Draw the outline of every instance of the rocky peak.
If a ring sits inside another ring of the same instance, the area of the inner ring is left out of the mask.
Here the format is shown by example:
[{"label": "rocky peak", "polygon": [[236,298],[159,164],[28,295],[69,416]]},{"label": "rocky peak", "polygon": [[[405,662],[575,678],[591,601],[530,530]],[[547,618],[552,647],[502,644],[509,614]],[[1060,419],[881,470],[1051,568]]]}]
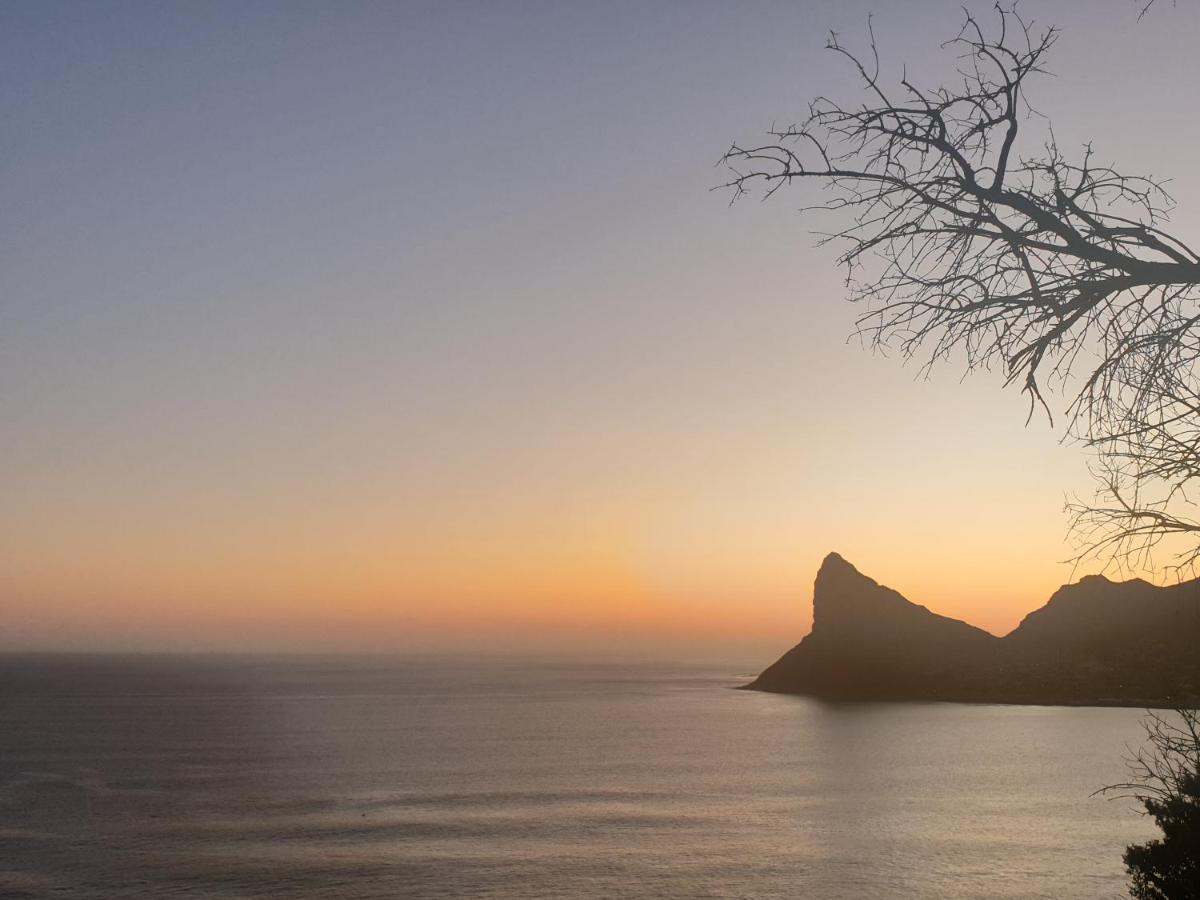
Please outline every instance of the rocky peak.
[{"label": "rocky peak", "polygon": [[956,620],[935,614],[923,606],[909,601],[898,592],[862,574],[840,554],[830,553],[824,560],[817,574],[813,598],[813,633],[865,641],[884,643],[910,639],[971,638],[992,639],[985,632]]}]

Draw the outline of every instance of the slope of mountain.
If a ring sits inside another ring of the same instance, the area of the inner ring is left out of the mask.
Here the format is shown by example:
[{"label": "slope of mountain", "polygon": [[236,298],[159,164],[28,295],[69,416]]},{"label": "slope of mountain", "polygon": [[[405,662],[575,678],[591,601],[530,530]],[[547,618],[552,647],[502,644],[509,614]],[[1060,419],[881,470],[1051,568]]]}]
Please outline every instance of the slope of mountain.
[{"label": "slope of mountain", "polygon": [[751,686],[760,690],[812,693],[829,697],[865,697],[898,699],[914,697],[940,697],[952,686],[946,682],[979,669],[981,663],[994,657],[998,639],[984,631],[960,621],[940,616],[865,576],[836,553],[829,554],[818,571],[814,590],[812,631],[795,647],[760,675]]},{"label": "slope of mountain", "polygon": [[1170,706],[1200,695],[1200,580],[1159,588],[1141,580],[1117,583],[1096,575],[1059,589],[1045,606],[1027,616],[1015,631],[1001,639],[963,622],[935,614],[865,576],[834,552],[823,561],[815,582],[812,632],[747,686],[757,690],[806,694],[831,699],[922,700]]}]

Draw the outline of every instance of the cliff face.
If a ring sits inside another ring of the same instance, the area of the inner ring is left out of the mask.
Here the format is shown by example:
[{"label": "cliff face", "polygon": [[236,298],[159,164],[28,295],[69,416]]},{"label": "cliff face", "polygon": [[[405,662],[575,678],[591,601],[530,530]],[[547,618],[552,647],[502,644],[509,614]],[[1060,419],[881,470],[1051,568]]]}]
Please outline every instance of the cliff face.
[{"label": "cliff face", "polygon": [[748,686],[758,690],[808,694],[831,699],[938,700],[1038,703],[1094,703],[1167,706],[1200,692],[1200,580],[1161,589],[1141,580],[1117,583],[1095,575],[1059,589],[1045,606],[1027,616],[1016,630],[1002,639],[963,622],[940,616],[865,576],[837,554],[830,554],[820,567],[814,588],[812,632]]},{"label": "cliff face", "polygon": [[812,631],[803,641],[761,674],[751,687],[763,690],[793,692],[800,686],[803,692],[832,697],[903,698],[921,696],[941,697],[949,686],[946,681],[977,671],[982,663],[994,655],[999,640],[981,629],[934,613],[858,572],[851,564],[834,552],[824,559],[814,586],[814,619]]},{"label": "cliff face", "polygon": [[911,602],[896,591],[880,584],[864,575],[837,553],[827,555],[818,573],[814,587],[814,625],[811,633],[841,641],[868,644],[902,645],[912,652],[963,647],[974,650],[993,644],[997,639],[987,632],[963,622],[933,613],[925,607]]}]

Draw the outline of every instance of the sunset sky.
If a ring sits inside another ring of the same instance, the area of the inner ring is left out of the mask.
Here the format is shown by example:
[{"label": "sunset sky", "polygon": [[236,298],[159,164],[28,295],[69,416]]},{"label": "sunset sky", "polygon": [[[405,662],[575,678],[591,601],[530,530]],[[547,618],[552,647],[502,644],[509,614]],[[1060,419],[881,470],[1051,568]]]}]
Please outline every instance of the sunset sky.
[{"label": "sunset sky", "polygon": [[[940,369],[931,380],[846,340],[855,319],[830,248],[814,248],[801,191],[729,205],[715,163],[729,144],[801,116],[816,93],[855,97],[847,66],[822,49],[829,29],[859,47],[872,11],[887,70],[936,84],[954,64],[935,50],[960,24],[958,2],[838,2],[4,4],[0,9],[0,95],[5,125],[0,254],[0,645],[4,649],[726,649],[771,655],[805,634],[815,568],[830,549],[929,608],[1003,634],[1071,576],[1064,495],[1090,491],[1082,455],[1039,417],[1024,428],[1026,401],[991,377]],[[1138,22],[1135,2],[1029,3],[1020,10],[1065,32],[1033,99],[1067,149],[1092,138],[1100,159],[1175,179],[1178,231],[1200,234],[1200,179],[1192,172],[1198,127],[1179,87],[1200,81],[1194,42],[1200,9],[1188,3]]]}]

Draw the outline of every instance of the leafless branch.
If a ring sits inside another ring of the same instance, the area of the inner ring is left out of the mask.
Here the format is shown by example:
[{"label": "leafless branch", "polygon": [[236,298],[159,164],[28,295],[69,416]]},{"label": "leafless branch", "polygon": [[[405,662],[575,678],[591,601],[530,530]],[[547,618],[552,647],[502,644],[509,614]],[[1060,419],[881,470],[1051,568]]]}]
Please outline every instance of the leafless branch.
[{"label": "leafless branch", "polygon": [[1169,712],[1148,710],[1143,722],[1146,738],[1144,744],[1135,748],[1127,748],[1126,762],[1130,777],[1130,781],[1105,787],[1096,793],[1116,798],[1134,799],[1144,804],[1146,800],[1159,800],[1184,793],[1189,783],[1200,775],[1200,710],[1181,708]]},{"label": "leafless branch", "polygon": [[1031,81],[1041,74],[1059,33],[1026,20],[1013,6],[996,5],[987,23],[966,12],[962,30],[943,46],[956,54],[956,74],[948,86],[921,88],[904,73],[893,83],[885,81],[873,33],[866,54],[851,53],[834,34],[826,46],[849,63],[863,86],[866,99],[854,106],[819,96],[802,123],[772,130],[763,144],[732,146],[722,159],[732,175],[725,185],[735,199],[757,190],[768,198],[787,186],[813,181],[827,192],[808,212],[824,210],[839,223],[821,242],[839,244],[851,300],[863,305],[858,331],[875,348],[892,348],[926,366],[963,358],[968,369],[1001,369],[1030,399],[1030,417],[1038,407],[1052,418],[1047,387],[1062,393],[1068,434],[1087,442],[1103,462],[1116,507],[1091,510],[1090,526],[1115,525],[1096,547],[1118,552],[1145,537],[1189,530],[1164,507],[1126,507],[1125,500],[1142,496],[1129,488],[1157,479],[1168,483],[1169,504],[1200,471],[1200,385],[1193,374],[1200,355],[1200,254],[1167,229],[1172,200],[1162,179],[1125,173],[1099,159],[1090,144],[1068,157],[1038,118],[1033,151],[1027,146],[1032,113],[1025,93]]}]

